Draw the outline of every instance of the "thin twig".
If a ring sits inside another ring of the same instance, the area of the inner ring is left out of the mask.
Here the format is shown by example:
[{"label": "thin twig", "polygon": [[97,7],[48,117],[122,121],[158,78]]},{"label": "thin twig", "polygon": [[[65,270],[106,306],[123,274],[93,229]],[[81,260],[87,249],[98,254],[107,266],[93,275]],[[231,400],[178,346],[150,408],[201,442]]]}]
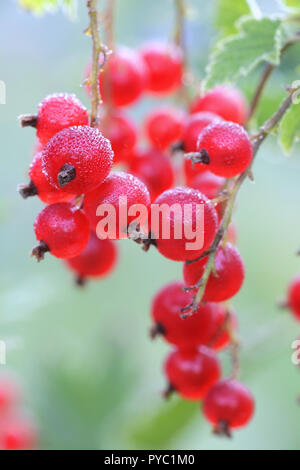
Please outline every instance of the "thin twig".
[{"label": "thin twig", "polygon": [[[277,67],[276,65],[272,64],[267,64],[265,67],[253,97],[250,105],[250,109],[248,117],[248,123],[255,113],[260,101],[263,92],[267,82],[270,77],[272,73]],[[280,57],[295,43],[300,41],[300,35],[298,31],[294,37],[288,40],[283,46],[280,52]]]},{"label": "thin twig", "polygon": [[293,100],[293,94],[300,90],[300,84],[296,88],[288,88],[289,95],[283,102],[279,108],[274,114],[261,128],[259,133],[252,138],[253,154],[253,158],[250,167],[241,174],[235,181],[229,193],[230,196],[226,205],[223,218],[216,236],[212,245],[209,251],[208,260],[202,278],[202,283],[195,296],[189,315],[192,315],[195,310],[197,310],[199,304],[201,303],[206,286],[209,278],[214,269],[215,258],[217,250],[231,222],[233,211],[237,195],[244,182],[248,177],[257,154],[260,147],[266,138],[277,125],[291,105]]},{"label": "thin twig", "polygon": [[88,30],[92,38],[93,45],[92,64],[91,72],[89,80],[89,83],[91,87],[91,112],[90,123],[91,127],[95,127],[97,125],[99,112],[99,107],[101,100],[100,92],[99,87],[99,80],[98,80],[100,69],[99,65],[100,59],[100,54],[103,53],[105,58],[106,48],[102,45],[99,30],[99,23],[98,19],[99,15],[97,6],[98,0],[87,0],[87,6],[90,20],[90,24]]}]

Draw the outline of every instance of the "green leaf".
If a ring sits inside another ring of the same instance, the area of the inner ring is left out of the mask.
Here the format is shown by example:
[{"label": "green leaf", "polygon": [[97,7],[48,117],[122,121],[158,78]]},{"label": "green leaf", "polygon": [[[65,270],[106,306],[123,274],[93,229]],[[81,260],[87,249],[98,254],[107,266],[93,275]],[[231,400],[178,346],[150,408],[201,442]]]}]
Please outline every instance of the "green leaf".
[{"label": "green leaf", "polygon": [[218,84],[226,82],[230,83],[235,82],[240,76],[245,76],[260,63],[264,61],[277,65],[280,60],[280,52],[283,40],[282,22],[278,19],[265,18],[258,20],[247,17],[244,17],[238,22],[239,34],[220,40],[217,44],[207,68],[207,75],[204,84],[204,88],[208,89]]},{"label": "green leaf", "polygon": [[286,6],[290,8],[297,9],[297,10],[300,9],[300,0],[282,0],[282,3]]},{"label": "green leaf", "polygon": [[76,16],[77,4],[77,0],[18,0],[20,7],[33,13],[37,15],[42,15],[48,12],[54,12],[60,8],[67,13],[70,17],[74,18]]},{"label": "green leaf", "polygon": [[135,443],[139,445],[139,447],[152,449],[156,448],[171,448],[172,442],[184,429],[188,425],[189,425],[193,418],[197,416],[199,412],[199,404],[176,399],[171,401],[170,403],[164,403],[161,408],[158,409],[156,413],[147,420],[137,425],[133,432],[132,437]]},{"label": "green leaf", "polygon": [[218,0],[217,9],[216,27],[221,31],[223,37],[233,34],[237,32],[236,22],[241,16],[249,14],[250,10],[246,0]]},{"label": "green leaf", "polygon": [[290,153],[292,149],[294,144],[300,139],[300,104],[293,104],[284,117],[281,122],[279,126],[279,140],[282,147],[285,153],[288,154]]}]

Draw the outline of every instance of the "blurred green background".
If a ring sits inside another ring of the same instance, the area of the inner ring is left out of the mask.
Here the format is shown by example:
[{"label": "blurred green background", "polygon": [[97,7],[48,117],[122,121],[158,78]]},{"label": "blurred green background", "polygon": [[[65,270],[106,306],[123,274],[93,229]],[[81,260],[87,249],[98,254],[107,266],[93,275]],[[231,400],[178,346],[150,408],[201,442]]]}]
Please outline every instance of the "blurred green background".
[{"label": "blurred green background", "polygon": [[[34,242],[32,223],[42,204],[36,199],[22,201],[16,191],[17,184],[27,180],[26,174],[34,146],[34,132],[29,129],[21,130],[17,121],[18,114],[35,112],[38,101],[51,92],[74,92],[88,105],[85,94],[80,85],[91,48],[91,40],[82,34],[88,23],[84,2],[80,1],[77,21],[72,22],[60,13],[36,18],[18,9],[14,1],[0,2],[0,77],[7,85],[7,105],[0,105],[1,153],[0,217],[1,243],[0,315],[0,339],[7,341],[7,365],[0,368],[14,370],[24,385],[28,409],[35,415],[40,431],[40,447],[51,449],[277,449],[300,449],[300,408],[295,401],[300,389],[300,372],[291,362],[291,343],[300,334],[300,329],[289,314],[278,310],[275,302],[283,295],[288,281],[300,268],[300,260],[294,256],[300,247],[299,186],[300,165],[299,146],[291,158],[284,157],[281,150],[271,138],[261,150],[255,168],[255,184],[247,182],[240,195],[236,219],[239,235],[238,245],[245,260],[247,275],[244,287],[233,303],[238,313],[242,346],[241,360],[242,364],[241,379],[249,385],[256,397],[257,407],[255,418],[246,429],[235,433],[233,441],[223,440],[212,436],[209,425],[202,418],[199,404],[186,404],[174,397],[166,405],[159,392],[165,387],[161,364],[169,348],[161,341],[151,342],[148,333],[150,323],[149,308],[151,298],[162,285],[181,276],[181,265],[167,261],[152,250],[147,255],[129,241],[120,242],[121,255],[118,269],[108,280],[90,284],[84,291],[73,287],[71,276],[59,260],[49,257],[39,265],[27,256]],[[151,38],[168,39],[173,28],[172,0],[119,0],[117,12],[117,42],[134,47]],[[218,34],[214,26],[215,2],[190,1],[190,18],[187,36],[191,62],[197,76],[202,77],[210,46]],[[299,51],[289,53],[268,87],[259,115],[267,118],[284,94],[280,84],[298,78],[295,70]],[[153,103],[146,99],[130,112],[139,119]],[[255,74],[239,83],[249,96],[257,78]],[[228,356],[224,353],[224,365],[228,370]]]}]

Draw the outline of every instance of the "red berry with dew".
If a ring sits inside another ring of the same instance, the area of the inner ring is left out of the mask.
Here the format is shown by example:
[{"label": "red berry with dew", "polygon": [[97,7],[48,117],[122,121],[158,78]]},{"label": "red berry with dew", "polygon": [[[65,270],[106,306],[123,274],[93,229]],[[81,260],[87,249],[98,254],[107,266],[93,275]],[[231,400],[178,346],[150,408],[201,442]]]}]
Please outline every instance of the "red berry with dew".
[{"label": "red berry with dew", "polygon": [[211,112],[216,114],[225,120],[237,123],[237,124],[244,125],[247,119],[248,113],[248,106],[244,97],[238,89],[232,87],[221,85],[209,91],[203,96],[197,97],[192,104],[190,109],[191,113],[206,112]]},{"label": "red berry with dew", "polygon": [[106,277],[112,272],[116,265],[118,256],[117,246],[112,240],[102,240],[98,238],[94,232],[91,232],[88,244],[84,250],[77,256],[66,260],[65,262],[69,269],[75,273],[77,283],[80,285],[84,284],[86,279],[96,279]]},{"label": "red berry with dew", "polygon": [[87,110],[74,94],[62,93],[60,94],[53,94],[48,96],[39,104],[37,115],[25,115],[20,117],[22,127],[31,126],[36,128],[37,136],[41,144],[44,145],[56,134],[62,130],[74,126],[83,126],[88,125],[89,119]]},{"label": "red berry with dew", "polygon": [[200,161],[207,165],[207,169],[217,175],[228,178],[234,177],[245,171],[249,166],[252,160],[253,150],[250,139],[244,128],[237,124],[228,122],[222,122],[208,126],[200,135],[197,146],[197,151],[200,155]]},{"label": "red berry with dew", "polygon": [[221,373],[221,365],[214,351],[204,346],[187,349],[175,349],[169,354],[164,365],[164,369],[168,382],[168,387],[166,391],[166,396],[169,392],[174,391],[179,394],[182,398],[192,401],[198,401],[202,399],[213,385],[220,379]]},{"label": "red berry with dew", "polygon": [[90,234],[90,230],[88,220],[83,212],[69,203],[57,203],[45,207],[38,215],[34,223],[34,229],[36,237],[39,243],[32,251],[32,256],[36,257],[39,262],[43,258],[45,253],[49,252],[56,257],[61,258],[71,258],[79,255],[84,249],[87,246]]},{"label": "red berry with dew", "polygon": [[111,170],[113,159],[113,152],[109,141],[101,134],[99,130],[86,126],[81,126],[77,127],[71,127],[62,131],[57,134],[49,141],[42,154],[43,171],[51,185],[58,190],[60,189],[68,193],[79,194],[86,193],[93,190],[102,183]]},{"label": "red berry with dew", "polygon": [[[228,300],[238,293],[243,284],[245,276],[245,270],[243,261],[239,252],[236,247],[229,243],[224,246],[220,246],[216,253],[215,264],[216,274],[211,273],[205,288],[203,296],[203,301],[216,302],[220,302]],[[183,273],[184,280],[187,286],[195,286],[200,282],[204,273],[208,259],[207,257],[195,262],[184,264]]]},{"label": "red berry with dew", "polygon": [[154,202],[154,206],[151,211],[151,231],[156,241],[158,251],[167,258],[177,261],[182,261],[195,259],[208,249],[211,245],[217,232],[217,213],[211,202],[199,191],[189,188],[176,187],[161,194]]},{"label": "red berry with dew", "polygon": [[[86,195],[84,203],[84,210],[90,222],[91,226],[96,232],[99,238],[119,239],[127,237],[127,229],[129,224],[133,222],[140,216],[140,224],[143,225],[148,220],[148,208],[150,204],[150,197],[149,192],[145,184],[138,178],[128,173],[122,172],[116,172],[110,174],[102,184],[95,190]],[[138,206],[143,206],[144,213],[140,213]],[[137,213],[134,209],[137,208]]]},{"label": "red berry with dew", "polygon": [[166,150],[173,144],[181,140],[183,131],[184,119],[184,113],[180,110],[173,108],[162,108],[156,109],[149,114],[145,122],[145,133],[150,143],[156,148],[162,150]]},{"label": "red berry with dew", "polygon": [[183,79],[183,56],[180,48],[171,44],[160,43],[158,42],[154,42],[143,45],[140,51],[142,57],[146,64],[148,72],[149,80],[148,78],[147,90],[154,94],[168,94],[174,92],[182,85]]},{"label": "red berry with dew", "polygon": [[203,408],[204,415],[209,422],[213,424],[215,433],[217,434],[230,436],[232,429],[244,427],[249,423],[254,413],[255,404],[254,403],[254,399],[251,393],[245,385],[233,379],[226,379],[215,384],[210,390],[204,399]]},{"label": "red berry with dew", "polygon": [[152,338],[160,334],[167,342],[182,348],[190,348],[194,346],[207,345],[217,328],[219,320],[218,306],[213,303],[200,304],[196,312],[192,315],[182,319],[181,311],[187,307],[193,300],[193,293],[183,291],[184,283],[179,281],[170,283],[159,290],[152,301],[151,313],[153,324],[151,331]]}]

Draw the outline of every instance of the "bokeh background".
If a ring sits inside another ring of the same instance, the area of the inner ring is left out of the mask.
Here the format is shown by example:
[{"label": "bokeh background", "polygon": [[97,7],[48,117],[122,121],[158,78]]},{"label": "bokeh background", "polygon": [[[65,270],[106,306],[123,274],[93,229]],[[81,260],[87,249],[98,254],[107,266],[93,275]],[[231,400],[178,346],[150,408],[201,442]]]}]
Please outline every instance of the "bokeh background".
[{"label": "bokeh background", "polygon": [[[80,86],[91,48],[90,39],[82,34],[88,22],[84,2],[80,0],[77,20],[71,22],[61,13],[38,18],[19,10],[15,1],[0,2],[0,78],[7,84],[7,104],[0,107],[1,158],[0,213],[1,253],[0,302],[0,339],[7,341],[7,363],[0,371],[14,371],[24,385],[27,407],[35,417],[40,431],[40,447],[50,449],[300,449],[300,407],[295,398],[300,394],[300,370],[291,363],[291,343],[300,334],[300,328],[288,314],[277,309],[276,301],[283,296],[289,279],[300,270],[300,261],[294,254],[300,247],[299,147],[289,159],[271,138],[261,149],[255,168],[255,184],[247,182],[241,193],[235,218],[239,235],[238,246],[246,262],[247,275],[244,287],[233,303],[238,314],[242,344],[241,359],[241,378],[253,390],[257,405],[255,418],[246,429],[235,433],[233,440],[223,440],[212,436],[209,425],[202,418],[199,404],[184,403],[174,396],[167,404],[163,402],[160,393],[165,384],[161,369],[168,347],[161,341],[151,342],[148,333],[150,323],[149,308],[151,298],[162,285],[181,276],[181,265],[165,260],[153,250],[146,254],[130,241],[120,241],[121,254],[118,269],[108,280],[90,284],[84,291],[73,287],[72,277],[60,261],[49,256],[40,265],[28,257],[34,241],[32,223],[42,204],[35,198],[23,202],[16,191],[17,184],[27,180],[26,174],[34,146],[34,132],[29,129],[21,130],[16,119],[19,114],[35,112],[40,99],[52,92],[74,92],[88,106],[84,91]],[[173,13],[171,0],[118,0],[116,34],[117,42],[133,47],[151,38],[168,39],[172,31]],[[209,50],[218,33],[215,23],[216,2],[189,0],[190,10],[187,39],[192,67],[197,77],[203,76]],[[279,71],[273,77],[259,112],[259,119],[267,117],[284,95],[282,84],[298,78],[295,68],[300,50],[295,49],[287,55]],[[156,101],[145,100],[129,112],[139,120]],[[253,73],[239,84],[249,97],[257,78]],[[260,2],[270,10],[274,1]],[[228,356],[224,353],[224,365],[228,370]]]}]

